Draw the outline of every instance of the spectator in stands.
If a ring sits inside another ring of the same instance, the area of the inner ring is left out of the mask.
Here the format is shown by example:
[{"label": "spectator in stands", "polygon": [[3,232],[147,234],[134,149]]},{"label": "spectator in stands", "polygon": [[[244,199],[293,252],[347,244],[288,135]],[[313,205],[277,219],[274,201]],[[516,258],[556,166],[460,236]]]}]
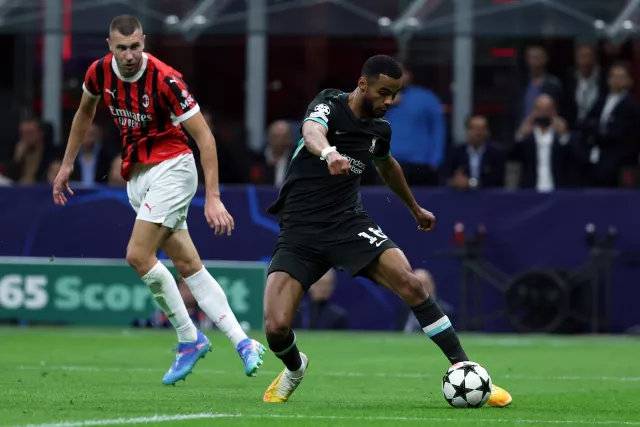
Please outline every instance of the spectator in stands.
[{"label": "spectator in stands", "polygon": [[629,90],[633,84],[628,65],[619,61],[610,67],[608,78],[609,93],[600,100],[591,117],[587,126],[590,131],[586,141],[586,149],[588,185],[594,187],[618,187],[620,170],[625,163],[638,164],[637,132],[637,123],[639,116],[637,106],[629,95]]},{"label": "spectator in stands", "polygon": [[268,138],[266,147],[263,153],[257,156],[250,173],[251,181],[257,184],[265,184],[280,187],[284,181],[287,169],[293,153],[293,149],[291,132],[289,124],[283,120],[277,120],[270,124],[268,131]]},{"label": "spectator in stands", "polygon": [[596,49],[593,45],[585,44],[581,44],[576,47],[575,54],[575,60],[576,66],[567,80],[567,91],[565,95],[566,105],[566,116],[570,129],[574,130],[578,130],[583,128],[585,120],[593,114],[593,110],[597,107],[598,102],[604,95],[607,91],[607,74],[598,64],[598,58]]},{"label": "spectator in stands", "polygon": [[108,186],[113,187],[122,187],[126,186],[126,182],[121,175],[122,160],[120,156],[115,156],[112,160],[110,165],[110,169],[109,169],[107,182]]},{"label": "spectator in stands", "polygon": [[551,96],[543,94],[536,99],[532,113],[519,128],[516,137],[516,143],[512,149],[511,159],[521,163],[520,188],[533,188],[541,192],[545,192],[570,185],[572,176],[573,151],[572,136],[568,129],[566,121],[557,114],[556,106]]},{"label": "spectator in stands", "polygon": [[506,157],[500,148],[499,148],[489,140],[489,132],[487,118],[481,115],[473,115],[468,118],[466,123],[467,133],[467,139],[466,144],[453,147],[448,156],[446,164],[446,175],[447,183],[450,187],[460,190],[465,190],[478,187],[504,187],[505,179],[505,169]]},{"label": "spectator in stands", "polygon": [[[214,115],[207,107],[202,109],[204,118],[216,140],[220,183],[225,184],[245,183],[249,182],[249,171],[251,164],[251,156],[245,141],[244,127],[240,125],[234,125],[233,121],[223,119]],[[194,153],[195,159],[198,166],[200,185],[204,185],[204,177],[200,163],[199,151],[196,144],[192,142],[191,147]]]},{"label": "spectator in stands", "polygon": [[53,154],[53,147],[45,142],[44,131],[42,123],[36,119],[26,119],[21,122],[19,129],[20,138],[14,149],[14,153],[12,161],[8,168],[7,177],[18,182],[28,184],[34,183],[45,180],[50,161]]},{"label": "spectator in stands", "polygon": [[442,109],[442,102],[432,91],[412,84],[413,76],[411,67],[406,62],[403,66],[403,88],[397,96],[393,105],[386,115],[387,120],[391,123],[393,131],[393,141],[391,145],[391,152],[394,157],[401,165],[409,184],[413,186],[434,186],[438,184],[438,169],[443,161],[445,148],[445,121]]},{"label": "spectator in stands", "polygon": [[294,322],[294,327],[308,329],[331,330],[341,330],[348,329],[349,325],[348,313],[341,307],[329,302],[335,288],[335,270],[331,269],[314,284],[309,290],[309,298],[302,302],[297,316]]},{"label": "spectator in stands", "polygon": [[87,133],[80,152],[75,163],[71,179],[79,182],[87,186],[91,186],[97,183],[104,183],[107,179],[112,160],[112,153],[108,152],[106,147],[103,143],[103,133],[101,128],[97,123],[92,123]]},{"label": "spectator in stands", "polygon": [[516,97],[517,104],[511,107],[513,114],[516,114],[515,122],[519,127],[531,115],[537,98],[542,94],[547,94],[553,99],[556,106],[562,106],[563,90],[561,81],[555,76],[548,73],[548,56],[546,51],[541,45],[531,45],[526,49],[525,58],[528,70],[528,78],[524,85],[519,88],[519,92]]},{"label": "spectator in stands", "polygon": [[47,179],[46,179],[49,184],[53,185],[55,178],[57,175],[61,167],[62,163],[62,159],[61,159],[57,157],[53,159],[49,165],[47,172]]}]

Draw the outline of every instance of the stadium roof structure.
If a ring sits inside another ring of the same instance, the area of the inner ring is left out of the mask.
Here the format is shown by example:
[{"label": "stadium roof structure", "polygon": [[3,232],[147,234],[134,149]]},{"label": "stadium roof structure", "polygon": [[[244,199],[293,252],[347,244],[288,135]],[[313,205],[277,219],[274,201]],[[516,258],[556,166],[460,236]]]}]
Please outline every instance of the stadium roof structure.
[{"label": "stadium roof structure", "polygon": [[77,33],[103,33],[112,16],[124,13],[136,14],[142,18],[148,33],[166,32],[184,35],[188,39],[193,40],[201,34],[242,34],[247,32],[247,22],[251,7],[261,4],[267,16],[267,32],[276,35],[321,35],[354,36],[391,35],[402,37],[421,36],[451,36],[456,34],[456,12],[458,7],[470,7],[467,11],[471,17],[470,33],[479,36],[502,37],[566,37],[609,38],[615,41],[622,41],[636,34],[640,28],[640,0],[0,0],[0,33],[41,33],[45,5],[58,4],[69,12],[71,31]]}]

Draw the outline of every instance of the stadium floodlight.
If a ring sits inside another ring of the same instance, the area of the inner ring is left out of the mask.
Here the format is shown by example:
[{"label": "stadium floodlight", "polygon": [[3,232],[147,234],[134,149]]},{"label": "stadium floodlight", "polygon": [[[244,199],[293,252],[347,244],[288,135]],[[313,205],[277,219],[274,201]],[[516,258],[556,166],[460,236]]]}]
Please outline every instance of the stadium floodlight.
[{"label": "stadium floodlight", "polygon": [[[611,25],[608,26],[606,30],[607,34],[610,39],[614,39],[618,37],[623,30],[629,30],[633,28],[633,24],[630,18],[633,14],[637,12],[640,6],[640,0],[630,0],[624,8],[618,15]],[[631,22],[631,27],[630,25],[626,22]]]},{"label": "stadium floodlight", "polygon": [[195,27],[202,24],[198,24],[204,17],[216,4],[217,0],[202,0],[188,12],[180,25],[179,29],[183,34],[187,34]]},{"label": "stadium floodlight", "polygon": [[397,36],[403,33],[408,26],[408,22],[410,18],[416,19],[416,15],[417,15],[422,11],[424,7],[429,6],[429,10],[433,10],[441,0],[415,0],[406,7],[403,13],[394,23],[391,28],[392,32]]}]

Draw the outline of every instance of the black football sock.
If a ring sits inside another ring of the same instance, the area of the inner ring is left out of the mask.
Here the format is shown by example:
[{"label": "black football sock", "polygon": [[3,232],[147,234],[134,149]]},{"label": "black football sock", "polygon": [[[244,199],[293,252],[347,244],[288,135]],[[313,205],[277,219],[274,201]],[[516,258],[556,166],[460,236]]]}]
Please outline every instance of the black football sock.
[{"label": "black football sock", "polygon": [[424,332],[430,337],[433,342],[437,344],[452,364],[469,360],[450,321],[433,298],[430,295],[425,301],[415,306],[411,307]]},{"label": "black football sock", "polygon": [[299,350],[297,348],[295,335],[292,329],[289,329],[289,332],[285,340],[274,342],[267,335],[267,340],[271,351],[280,359],[281,359],[289,371],[297,371],[302,365],[302,361]]}]

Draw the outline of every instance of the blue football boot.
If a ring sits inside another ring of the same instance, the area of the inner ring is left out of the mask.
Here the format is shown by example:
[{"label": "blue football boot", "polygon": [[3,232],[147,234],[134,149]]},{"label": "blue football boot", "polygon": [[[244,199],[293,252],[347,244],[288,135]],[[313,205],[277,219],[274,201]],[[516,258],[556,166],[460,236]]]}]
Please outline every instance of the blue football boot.
[{"label": "blue football boot", "polygon": [[167,373],[164,376],[162,382],[166,385],[173,385],[180,380],[184,380],[192,371],[197,362],[201,359],[205,357],[206,353],[212,350],[212,345],[208,338],[198,330],[197,333],[197,340],[194,342],[181,342],[177,344],[176,355],[174,362]]},{"label": "blue football boot", "polygon": [[249,338],[246,338],[238,344],[237,351],[243,362],[245,367],[245,375],[251,377],[255,377],[259,368],[263,363],[262,357],[267,349],[259,342]]}]

